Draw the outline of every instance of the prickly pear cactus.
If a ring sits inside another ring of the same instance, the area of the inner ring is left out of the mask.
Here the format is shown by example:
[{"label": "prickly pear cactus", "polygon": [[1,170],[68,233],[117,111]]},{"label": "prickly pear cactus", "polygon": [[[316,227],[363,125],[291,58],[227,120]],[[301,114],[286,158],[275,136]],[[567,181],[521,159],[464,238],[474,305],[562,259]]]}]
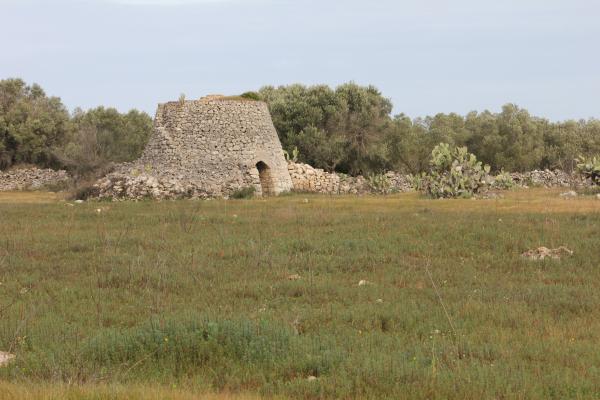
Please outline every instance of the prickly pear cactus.
[{"label": "prickly pear cactus", "polygon": [[468,198],[490,186],[493,179],[489,176],[490,169],[489,165],[482,165],[473,154],[469,153],[466,147],[457,147],[451,146],[445,143],[441,143],[433,149],[430,161],[430,171],[417,176],[415,182],[416,188],[433,198]]},{"label": "prickly pear cactus", "polygon": [[502,171],[496,175],[493,179],[492,186],[494,189],[507,190],[515,187],[515,182],[509,172]]},{"label": "prickly pear cactus", "polygon": [[600,185],[600,157],[588,157],[590,158],[582,157],[577,158],[577,170],[584,178],[589,180],[596,185]]}]

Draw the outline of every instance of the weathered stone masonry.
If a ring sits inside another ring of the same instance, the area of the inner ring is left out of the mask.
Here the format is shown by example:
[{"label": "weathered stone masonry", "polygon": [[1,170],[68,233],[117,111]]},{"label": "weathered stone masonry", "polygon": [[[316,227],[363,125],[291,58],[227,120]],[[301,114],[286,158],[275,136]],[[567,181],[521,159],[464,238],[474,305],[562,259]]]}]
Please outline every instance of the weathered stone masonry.
[{"label": "weathered stone masonry", "polygon": [[233,100],[212,97],[194,101],[169,102],[158,106],[154,123],[154,132],[140,159],[133,163],[121,166],[117,172],[132,175],[149,175],[161,181],[170,181],[189,191],[200,192],[199,197],[211,197],[228,196],[236,190],[253,185],[257,194],[277,194],[292,189],[292,182],[278,137],[265,102]]},{"label": "weathered stone masonry", "polygon": [[15,168],[8,171],[0,171],[0,191],[27,190],[36,190],[51,185],[55,185],[59,186],[68,184],[71,179],[67,172],[63,170],[42,169],[35,167],[29,167],[25,168]]}]

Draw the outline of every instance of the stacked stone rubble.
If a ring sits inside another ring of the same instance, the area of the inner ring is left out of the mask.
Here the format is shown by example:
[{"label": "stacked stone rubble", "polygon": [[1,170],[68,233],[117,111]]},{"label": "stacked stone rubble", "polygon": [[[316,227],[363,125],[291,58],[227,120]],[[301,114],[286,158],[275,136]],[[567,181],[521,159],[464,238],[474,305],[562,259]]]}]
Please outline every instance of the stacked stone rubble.
[{"label": "stacked stone rubble", "polygon": [[201,199],[212,197],[211,193],[207,192],[203,185],[192,183],[183,183],[177,179],[159,178],[146,174],[141,174],[133,176],[116,172],[108,175],[97,181],[94,186],[95,192],[95,197],[100,199],[121,200],[164,199],[198,198]]},{"label": "stacked stone rubble", "polygon": [[[288,167],[295,191],[304,192],[311,192],[329,194],[356,194],[377,193],[383,189],[377,187],[367,179],[362,176],[353,177],[342,174],[325,172],[323,169],[314,168],[308,164],[296,163],[289,163]],[[385,186],[384,190],[387,192],[404,192],[412,190],[412,186],[410,177],[402,174],[390,171],[384,175]]]},{"label": "stacked stone rubble", "polygon": [[587,182],[576,174],[570,174],[564,171],[558,170],[536,170],[520,173],[511,173],[511,176],[516,184],[520,186],[536,186],[549,188],[556,187],[566,187],[587,186],[591,184],[591,182]]},{"label": "stacked stone rubble", "polygon": [[0,191],[29,190],[34,190],[49,186],[66,184],[71,178],[66,171],[62,170],[42,169],[34,167],[30,167],[26,168],[17,168],[6,171],[0,171]]}]

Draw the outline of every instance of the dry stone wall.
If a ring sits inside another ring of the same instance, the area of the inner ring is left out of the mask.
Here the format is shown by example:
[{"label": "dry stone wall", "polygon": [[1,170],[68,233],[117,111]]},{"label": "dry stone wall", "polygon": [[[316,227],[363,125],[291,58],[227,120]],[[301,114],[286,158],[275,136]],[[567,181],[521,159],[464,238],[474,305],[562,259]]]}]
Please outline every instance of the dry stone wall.
[{"label": "dry stone wall", "polygon": [[[257,194],[277,194],[292,189],[292,183],[277,134],[272,122],[266,103],[257,101],[231,100],[210,96],[209,98],[192,101],[169,102],[158,106],[154,123],[154,132],[140,159],[132,163],[120,165],[115,172],[99,181],[97,187],[107,195],[116,187],[123,187],[123,182],[129,176],[131,182],[149,181],[153,185],[161,188],[170,187],[169,192],[200,197],[227,197],[237,190],[251,186],[255,188]],[[127,187],[121,195],[127,195]]]},{"label": "dry stone wall", "polygon": [[[411,176],[393,172],[388,172],[382,176],[378,183],[361,176],[353,177],[336,173],[330,173],[306,164],[289,162],[287,166],[293,186],[293,190],[297,192],[308,192],[326,194],[382,194],[414,190]],[[112,174],[98,182],[99,197],[104,198],[138,199],[149,198],[167,199],[186,198],[208,198],[213,196],[199,184],[189,183],[183,184],[176,179],[157,178],[146,173],[141,173],[134,176],[125,174]],[[558,170],[554,171],[545,170],[510,174],[516,185],[523,187],[536,186],[549,187],[586,187],[593,186],[591,182]],[[489,193],[483,197],[489,198]]]},{"label": "dry stone wall", "polygon": [[378,181],[366,179],[365,177],[361,176],[354,177],[336,173],[329,173],[306,164],[289,162],[288,167],[295,191],[320,193],[327,194],[355,194],[378,193],[404,192],[412,190],[411,178],[409,176],[394,172],[388,172],[381,177]]},{"label": "dry stone wall", "polygon": [[536,170],[520,173],[511,173],[511,177],[518,186],[537,186],[549,188],[556,187],[589,186],[592,184],[576,174],[572,174],[559,170],[547,170]]},{"label": "dry stone wall", "polygon": [[52,185],[60,185],[65,184],[70,181],[71,178],[66,171],[62,170],[42,169],[34,167],[29,167],[27,168],[17,168],[5,171],[0,171],[0,191],[33,190]]}]

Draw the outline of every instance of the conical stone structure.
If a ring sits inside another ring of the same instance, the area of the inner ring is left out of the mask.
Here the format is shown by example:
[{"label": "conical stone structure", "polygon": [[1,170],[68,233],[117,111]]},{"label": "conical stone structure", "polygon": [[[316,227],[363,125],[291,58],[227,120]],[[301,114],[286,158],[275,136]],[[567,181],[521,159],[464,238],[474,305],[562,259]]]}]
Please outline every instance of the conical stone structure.
[{"label": "conical stone structure", "polygon": [[158,178],[174,180],[184,184],[191,183],[202,188],[207,194],[214,196],[227,196],[240,189],[254,186],[258,195],[275,195],[292,189],[292,183],[283,151],[266,104],[259,101],[237,100],[212,96],[199,100],[170,102],[158,105],[154,123],[154,132],[140,159],[134,163],[136,167]]}]

